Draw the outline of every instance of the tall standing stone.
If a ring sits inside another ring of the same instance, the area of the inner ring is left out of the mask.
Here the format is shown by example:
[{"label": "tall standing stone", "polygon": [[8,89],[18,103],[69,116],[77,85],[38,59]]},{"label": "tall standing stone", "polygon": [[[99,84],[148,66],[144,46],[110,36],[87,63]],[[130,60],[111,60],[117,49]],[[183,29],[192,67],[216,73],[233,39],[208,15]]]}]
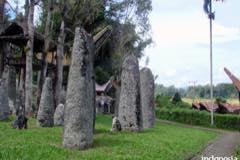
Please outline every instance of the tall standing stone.
[{"label": "tall standing stone", "polygon": [[[65,90],[63,88],[60,93],[60,104],[63,104],[63,106],[66,102],[66,94],[67,94]],[[59,105],[59,104],[58,103],[58,105]]]},{"label": "tall standing stone", "polygon": [[66,105],[64,111],[64,125],[63,146],[70,148],[84,149],[88,147],[92,144],[93,140],[94,112],[95,96],[94,83],[95,85],[94,78],[93,65],[94,47],[92,38],[88,35],[84,29],[77,27],[75,31],[75,36],[72,54],[72,58],[69,75],[67,92]]},{"label": "tall standing stone", "polygon": [[16,111],[16,71],[14,67],[9,67],[8,83],[8,94],[9,106],[12,113],[15,113]]},{"label": "tall standing stone", "polygon": [[10,111],[8,99],[8,82],[7,84],[8,77],[7,79],[8,75],[8,69],[9,68],[5,67],[2,77],[2,79],[0,79],[0,120],[4,120],[8,119],[9,113]]},{"label": "tall standing stone", "polygon": [[154,99],[154,78],[152,73],[150,69],[148,68],[144,68],[140,71],[141,93],[141,103],[143,119],[143,128],[150,128],[154,127],[155,119],[155,109],[154,104],[155,106]]},{"label": "tall standing stone", "polygon": [[119,107],[118,118],[120,122],[122,131],[123,130],[134,131],[141,131],[142,129],[142,116],[140,102],[140,74],[139,70],[138,59],[133,55],[128,55],[130,56],[126,57],[124,61],[122,66],[121,83],[121,87],[120,100]]},{"label": "tall standing stone", "polygon": [[59,104],[56,109],[54,113],[54,125],[57,126],[63,126],[64,122],[64,105],[63,104]]},{"label": "tall standing stone", "polygon": [[45,81],[42,92],[39,108],[37,116],[38,124],[42,127],[52,127],[54,124],[54,103],[53,94],[52,81],[49,77],[45,79]]}]

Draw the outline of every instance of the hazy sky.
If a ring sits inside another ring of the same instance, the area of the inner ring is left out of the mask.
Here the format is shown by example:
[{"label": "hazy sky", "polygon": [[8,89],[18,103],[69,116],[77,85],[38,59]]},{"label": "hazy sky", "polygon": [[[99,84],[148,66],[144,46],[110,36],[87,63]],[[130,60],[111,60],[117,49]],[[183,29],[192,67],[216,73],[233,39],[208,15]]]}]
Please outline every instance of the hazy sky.
[{"label": "hazy sky", "polygon": [[[152,33],[154,44],[146,49],[145,53],[150,59],[149,66],[153,71],[154,74],[159,76],[156,82],[166,85],[174,85],[178,87],[184,87],[189,85],[189,81],[197,81],[197,84],[205,84],[209,83],[209,61],[209,20],[203,11],[203,0],[173,0],[169,1],[165,0],[153,0],[153,11],[150,16],[150,20],[152,27]],[[214,39],[213,53],[214,77],[214,83],[227,82],[231,82],[222,69],[227,66],[234,74],[240,77],[240,0],[228,0],[224,3],[218,2],[213,4],[214,11],[216,12],[216,18],[213,25]],[[140,64],[143,65],[145,60],[143,58]]]}]

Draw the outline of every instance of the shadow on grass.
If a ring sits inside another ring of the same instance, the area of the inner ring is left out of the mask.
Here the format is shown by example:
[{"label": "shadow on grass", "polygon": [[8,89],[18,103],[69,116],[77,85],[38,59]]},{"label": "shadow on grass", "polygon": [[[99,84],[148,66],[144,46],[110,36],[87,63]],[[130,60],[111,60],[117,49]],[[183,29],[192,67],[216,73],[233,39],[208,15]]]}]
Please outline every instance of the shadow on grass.
[{"label": "shadow on grass", "polygon": [[109,129],[109,131],[105,129],[95,129],[94,134],[97,134],[95,135],[100,134],[111,132],[110,131]]},{"label": "shadow on grass", "polygon": [[127,145],[132,143],[132,141],[119,139],[118,137],[113,137],[115,138],[109,138],[104,140],[102,139],[94,139],[93,145],[89,148],[92,149],[93,149],[105,147],[111,147],[111,148],[115,146],[121,146],[121,144]]}]

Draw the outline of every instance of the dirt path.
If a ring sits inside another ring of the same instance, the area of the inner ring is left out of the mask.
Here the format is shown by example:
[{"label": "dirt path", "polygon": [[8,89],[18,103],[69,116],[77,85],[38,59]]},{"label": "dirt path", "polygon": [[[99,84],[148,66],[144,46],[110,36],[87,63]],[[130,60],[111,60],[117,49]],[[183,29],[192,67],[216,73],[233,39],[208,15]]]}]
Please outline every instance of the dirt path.
[{"label": "dirt path", "polygon": [[223,132],[222,135],[208,145],[200,154],[193,158],[191,159],[194,160],[201,160],[203,155],[203,157],[211,157],[213,156],[216,157],[229,157],[234,156],[235,152],[236,149],[239,144],[240,146],[240,134],[237,132]]},{"label": "dirt path", "polygon": [[163,123],[174,124],[180,125],[184,127],[188,127],[197,129],[214,131],[220,133],[220,136],[211,142],[209,144],[203,151],[196,156],[191,159],[192,160],[202,160],[202,156],[205,157],[213,157],[211,156],[218,157],[229,157],[234,156],[237,146],[239,146],[240,144],[240,133],[238,132],[233,132],[224,130],[207,128],[195,126],[186,125],[168,121],[166,121],[158,120]]}]

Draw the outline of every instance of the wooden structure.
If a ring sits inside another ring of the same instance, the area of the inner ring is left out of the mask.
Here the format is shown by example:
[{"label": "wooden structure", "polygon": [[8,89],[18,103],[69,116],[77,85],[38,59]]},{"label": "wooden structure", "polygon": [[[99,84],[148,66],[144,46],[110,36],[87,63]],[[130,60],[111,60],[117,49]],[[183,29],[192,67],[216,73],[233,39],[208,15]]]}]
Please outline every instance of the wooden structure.
[{"label": "wooden structure", "polygon": [[200,107],[200,110],[205,110],[209,112],[211,112],[212,111],[212,107],[213,107],[213,112],[217,112],[219,107],[218,108],[218,104],[210,102],[201,102],[199,103]]},{"label": "wooden structure", "polygon": [[96,93],[96,106],[97,112],[104,113],[114,113],[114,99],[111,97],[110,92],[115,88],[114,86],[114,82],[115,82],[112,77],[111,79],[110,77],[109,81],[102,85],[100,85],[97,83],[95,83]]},{"label": "wooden structure", "polygon": [[[20,55],[9,58],[11,57],[5,57],[5,63],[12,66],[18,67],[25,67],[26,63],[25,54],[25,47],[29,38],[27,34],[24,31],[23,27],[19,24],[15,22],[9,25],[1,34],[0,32],[0,41],[2,41],[7,42],[20,48],[22,56],[18,56]],[[44,47],[44,43],[45,37],[41,34],[35,31],[34,34],[34,54],[35,52],[33,59],[33,68],[39,70],[41,69],[43,63],[42,60],[42,52]],[[94,42],[95,46],[95,52],[96,54],[105,43],[106,43],[112,32],[112,28],[109,26],[107,26],[93,37]],[[50,40],[49,51],[46,58],[48,65],[54,67],[56,64],[56,49],[57,45],[52,41],[54,40]],[[64,67],[70,67],[71,57],[66,54],[64,55],[64,59],[63,61]]]},{"label": "wooden structure", "polygon": [[217,112],[222,113],[224,114],[225,113],[230,113],[239,114],[240,112],[240,106],[238,105],[234,105],[227,103],[221,103],[217,106],[219,106],[219,111]]},{"label": "wooden structure", "polygon": [[[14,48],[18,47],[20,53],[14,53],[16,54],[12,57],[7,57],[5,54],[4,58],[5,64],[19,68],[25,68],[26,63],[25,52],[25,48],[27,44],[29,38],[28,34],[24,33],[24,31],[23,27],[19,24],[15,22],[13,22],[1,33],[0,34],[0,41],[3,41],[8,43],[12,45],[10,46],[15,46]],[[38,70],[40,70],[42,65],[42,61],[41,60],[36,58],[36,53],[41,52],[44,46],[44,39],[45,39],[43,35],[35,31],[34,34],[34,54],[35,52],[33,59],[33,69]],[[49,50],[49,51],[53,51],[56,50],[56,44],[52,41],[50,41]]]},{"label": "wooden structure", "polygon": [[195,109],[202,111],[203,110],[210,112],[211,112],[212,109],[211,109],[213,105],[213,111],[218,113],[227,114],[225,113],[234,114],[239,114],[240,112],[240,106],[238,105],[226,103],[213,103],[213,104],[210,102],[202,102],[198,103],[194,102],[196,103],[192,103],[192,108]]},{"label": "wooden structure", "polygon": [[201,106],[200,107],[199,103],[194,102],[193,104],[192,102],[192,108],[195,109],[200,110]]},{"label": "wooden structure", "polygon": [[239,96],[239,103],[240,101],[240,80],[234,75],[226,68],[224,68],[225,73],[226,73],[233,83],[238,92]]}]

